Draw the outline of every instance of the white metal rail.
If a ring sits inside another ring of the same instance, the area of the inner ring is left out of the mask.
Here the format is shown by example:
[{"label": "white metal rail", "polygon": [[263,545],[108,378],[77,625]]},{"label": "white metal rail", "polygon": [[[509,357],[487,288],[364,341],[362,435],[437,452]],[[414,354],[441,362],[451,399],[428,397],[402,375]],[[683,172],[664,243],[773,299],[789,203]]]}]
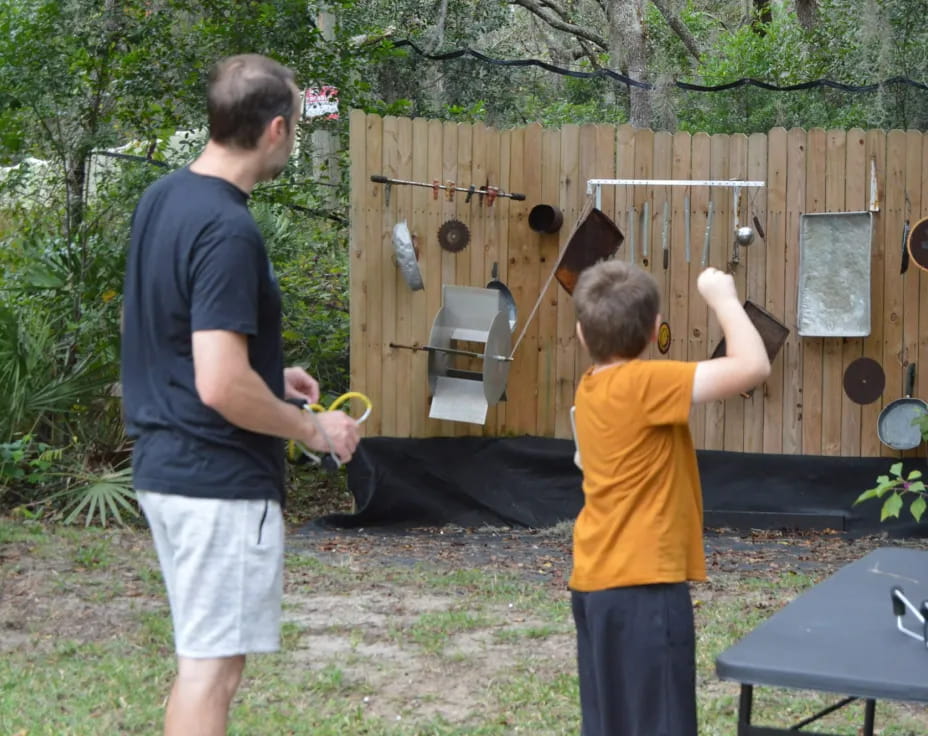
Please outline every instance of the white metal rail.
[{"label": "white metal rail", "polygon": [[602,186],[693,186],[730,187],[738,189],[745,187],[766,187],[766,181],[750,180],[689,180],[671,179],[667,180],[661,179],[589,179],[587,183],[587,194],[595,194],[595,207],[601,210]]}]

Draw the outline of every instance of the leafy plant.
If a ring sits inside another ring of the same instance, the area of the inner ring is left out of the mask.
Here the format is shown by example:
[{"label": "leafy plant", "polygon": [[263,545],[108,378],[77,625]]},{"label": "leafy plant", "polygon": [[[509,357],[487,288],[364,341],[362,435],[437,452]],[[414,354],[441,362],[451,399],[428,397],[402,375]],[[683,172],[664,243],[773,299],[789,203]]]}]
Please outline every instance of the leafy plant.
[{"label": "leafy plant", "polygon": [[134,517],[140,516],[135,504],[136,495],[132,487],[131,468],[111,470],[98,474],[89,473],[71,474],[71,478],[77,481],[76,485],[54,494],[50,499],[63,499],[65,503],[64,524],[72,524],[83,516],[85,526],[90,526],[96,516],[102,526],[106,526],[111,519],[120,525],[124,525],[123,512]]},{"label": "leafy plant", "polygon": [[887,496],[883,502],[881,512],[881,522],[891,517],[898,518],[904,505],[903,496],[910,493],[913,497],[909,509],[914,519],[920,521],[928,505],[926,487],[922,479],[922,473],[918,470],[911,470],[907,476],[903,477],[903,462],[896,462],[890,468],[889,475],[882,475],[878,477],[876,486],[861,493],[854,503],[856,505],[869,499]]}]

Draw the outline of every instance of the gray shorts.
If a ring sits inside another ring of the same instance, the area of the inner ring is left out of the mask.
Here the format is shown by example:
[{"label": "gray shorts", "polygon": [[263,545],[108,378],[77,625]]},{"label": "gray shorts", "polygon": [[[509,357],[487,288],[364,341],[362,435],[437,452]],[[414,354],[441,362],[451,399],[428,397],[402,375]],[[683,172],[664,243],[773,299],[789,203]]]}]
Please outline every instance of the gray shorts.
[{"label": "gray shorts", "polygon": [[280,506],[276,501],[207,499],[152,492],[137,491],[138,500],[149,523],[168,594],[178,656],[192,658],[220,658],[252,653],[271,652],[279,649],[283,572],[284,527]]}]

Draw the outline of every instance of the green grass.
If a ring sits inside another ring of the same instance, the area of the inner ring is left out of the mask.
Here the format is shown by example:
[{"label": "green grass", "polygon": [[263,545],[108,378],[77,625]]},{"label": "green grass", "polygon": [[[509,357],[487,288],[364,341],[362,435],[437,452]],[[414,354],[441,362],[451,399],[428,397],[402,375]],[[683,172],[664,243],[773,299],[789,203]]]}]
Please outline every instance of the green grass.
[{"label": "green grass", "polygon": [[[330,563],[296,551],[289,553],[281,653],[249,658],[243,684],[234,704],[230,733],[242,736],[289,734],[323,736],[433,736],[576,735],[580,725],[568,592],[560,588],[487,569],[449,569],[425,564],[412,567],[356,558]],[[174,669],[171,620],[146,531],[68,530],[0,519],[0,583],[11,598],[0,597],[0,621],[10,619],[0,631],[0,735],[59,736],[158,734]],[[700,736],[731,736],[736,728],[738,686],[717,680],[713,664],[718,654],[817,580],[815,576],[780,571],[743,578],[728,573],[695,588]],[[756,688],[755,723],[787,727],[834,700],[814,693]],[[877,725],[882,736],[912,736],[928,732],[925,708],[887,702],[877,704]],[[862,723],[861,707],[856,705],[825,718],[815,730],[851,736]]]}]

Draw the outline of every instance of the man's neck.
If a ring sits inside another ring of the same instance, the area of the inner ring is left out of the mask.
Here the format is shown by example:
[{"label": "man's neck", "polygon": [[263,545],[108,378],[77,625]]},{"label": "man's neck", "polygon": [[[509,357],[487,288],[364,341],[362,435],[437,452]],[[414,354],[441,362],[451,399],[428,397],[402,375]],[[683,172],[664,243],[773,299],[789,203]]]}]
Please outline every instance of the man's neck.
[{"label": "man's neck", "polygon": [[197,174],[214,177],[226,180],[247,194],[251,193],[259,178],[253,161],[247,152],[234,150],[210,140],[200,155],[189,167],[190,171]]}]

